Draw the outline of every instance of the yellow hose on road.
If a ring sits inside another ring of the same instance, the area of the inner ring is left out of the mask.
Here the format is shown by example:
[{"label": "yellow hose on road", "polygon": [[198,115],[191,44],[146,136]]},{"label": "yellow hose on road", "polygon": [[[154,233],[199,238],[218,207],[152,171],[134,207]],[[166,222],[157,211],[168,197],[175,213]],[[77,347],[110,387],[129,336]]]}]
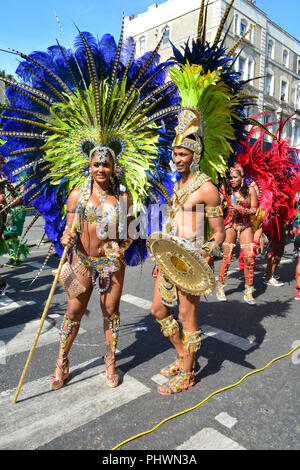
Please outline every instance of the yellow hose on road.
[{"label": "yellow hose on road", "polygon": [[165,419],[158,424],[156,426],[149,430],[132,437],[122,442],[111,449],[111,450],[115,450],[119,448],[127,443],[132,441],[138,438],[149,434],[154,431],[162,425],[170,420],[189,412],[194,410],[203,404],[215,395],[221,392],[237,386],[248,377],[253,374],[263,371],[273,363],[278,360],[287,357],[299,348],[300,348],[300,344],[294,348],[288,353],[281,356],[275,358],[266,365],[260,369],[257,369],[247,374],[241,379],[236,383],[223,388],[216,391],[211,394],[202,401],[193,407],[186,410],[180,412]]}]

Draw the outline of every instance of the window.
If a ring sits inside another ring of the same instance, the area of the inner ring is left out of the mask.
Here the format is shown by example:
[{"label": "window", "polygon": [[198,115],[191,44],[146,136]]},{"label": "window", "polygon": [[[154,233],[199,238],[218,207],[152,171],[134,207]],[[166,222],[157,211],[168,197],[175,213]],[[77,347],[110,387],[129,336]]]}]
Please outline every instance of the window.
[{"label": "window", "polygon": [[235,15],[234,20],[234,33],[237,34],[238,34],[238,15]]},{"label": "window", "polygon": [[146,40],[145,36],[144,36],[139,39],[139,54],[142,55],[146,52]]},{"label": "window", "polygon": [[265,93],[271,95],[273,94],[272,84],[273,80],[273,75],[271,73],[267,73],[265,83]]},{"label": "window", "polygon": [[274,44],[275,43],[271,40],[269,40],[267,44],[267,55],[269,58],[273,58]]},{"label": "window", "polygon": [[253,42],[254,36],[254,31],[253,29],[249,31],[248,36],[248,40],[251,42]]},{"label": "window", "polygon": [[295,95],[295,108],[296,110],[300,110],[300,84],[298,84],[297,86],[296,84]]},{"label": "window", "polygon": [[241,75],[241,78],[244,79],[245,68],[246,64],[246,59],[245,59],[241,57],[239,57],[238,64],[238,71]]},{"label": "window", "polygon": [[254,76],[254,60],[250,59],[248,61],[248,80],[252,79]]},{"label": "window", "polygon": [[297,66],[297,72],[300,76],[300,59],[298,59]]},{"label": "window", "polygon": [[282,80],[281,82],[280,93],[280,100],[287,102],[287,93],[288,85],[286,81]]},{"label": "window", "polygon": [[162,44],[168,44],[170,39],[170,28],[167,26],[164,31],[163,34],[163,39]]},{"label": "window", "polygon": [[242,36],[246,33],[247,29],[247,24],[245,20],[241,20],[240,25],[240,36]]},{"label": "window", "polygon": [[284,50],[282,56],[282,61],[285,66],[288,67],[288,51],[286,50]]}]

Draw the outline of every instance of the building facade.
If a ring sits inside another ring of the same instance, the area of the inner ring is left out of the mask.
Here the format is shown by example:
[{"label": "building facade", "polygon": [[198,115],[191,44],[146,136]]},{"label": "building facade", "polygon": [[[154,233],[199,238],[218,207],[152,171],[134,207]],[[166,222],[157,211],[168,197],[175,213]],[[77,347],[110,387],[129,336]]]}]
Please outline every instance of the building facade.
[{"label": "building facade", "polygon": [[[239,54],[235,66],[245,80],[252,79],[246,87],[250,94],[257,96],[256,102],[247,111],[250,116],[260,112],[268,113],[262,118],[265,122],[276,122],[281,114],[287,118],[300,110],[300,41],[276,24],[260,9],[256,6],[256,2],[249,0],[235,0],[229,16],[225,25],[224,32],[229,26],[229,31],[224,45],[229,50],[252,25],[256,25],[241,43],[235,54]],[[153,4],[149,6],[147,11],[136,16],[133,14],[125,18],[125,35],[134,37],[136,44],[136,50],[138,57],[149,50],[153,50],[163,35],[163,42],[159,52],[163,61],[172,56],[172,48],[170,41],[178,48],[189,40],[196,39],[201,0],[168,0],[161,4]],[[207,17],[207,42],[213,41],[222,18],[229,2],[224,0],[208,0]],[[290,139],[291,145],[300,149],[300,115],[295,114],[290,120],[285,128],[284,135]]]}]

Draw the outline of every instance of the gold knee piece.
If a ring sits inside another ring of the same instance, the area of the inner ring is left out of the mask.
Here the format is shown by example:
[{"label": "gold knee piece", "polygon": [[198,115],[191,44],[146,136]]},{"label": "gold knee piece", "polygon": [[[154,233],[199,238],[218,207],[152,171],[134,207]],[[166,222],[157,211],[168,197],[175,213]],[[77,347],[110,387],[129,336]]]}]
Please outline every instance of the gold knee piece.
[{"label": "gold knee piece", "polygon": [[200,331],[188,332],[183,331],[182,339],[185,353],[186,352],[191,353],[195,352],[200,349],[201,343],[201,331],[199,330]]},{"label": "gold knee piece", "polygon": [[169,315],[169,316],[161,320],[157,320],[158,323],[160,324],[163,335],[167,337],[172,336],[178,332],[179,330],[179,326],[177,320],[172,316],[174,315]]}]

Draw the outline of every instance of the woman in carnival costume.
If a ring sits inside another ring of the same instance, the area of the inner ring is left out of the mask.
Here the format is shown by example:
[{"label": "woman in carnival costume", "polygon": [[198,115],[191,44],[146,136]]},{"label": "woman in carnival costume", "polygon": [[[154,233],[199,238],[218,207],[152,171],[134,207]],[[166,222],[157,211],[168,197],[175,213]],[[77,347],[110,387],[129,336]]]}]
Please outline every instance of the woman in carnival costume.
[{"label": "woman in carnival costume", "polygon": [[[247,101],[242,92],[243,84],[239,75],[234,71],[232,56],[236,46],[229,51],[228,55],[223,47],[219,45],[220,36],[233,2],[228,6],[213,44],[206,43],[206,25],[204,9],[204,1],[201,3],[197,40],[192,42],[192,48],[186,43],[183,54],[173,46],[174,56],[179,66],[170,69],[169,75],[179,90],[182,108],[178,117],[178,125],[175,130],[176,134],[173,144],[173,162],[176,166],[178,180],[174,187],[169,209],[169,217],[165,225],[167,231],[172,235],[186,239],[206,258],[212,258],[220,255],[220,246],[224,238],[223,216],[217,186],[226,173],[229,158],[236,149],[240,140],[244,135],[244,125],[246,121],[244,114],[244,107]],[[163,335],[169,338],[177,353],[176,360],[159,372],[170,380],[158,388],[158,392],[163,395],[172,395],[195,386],[195,358],[201,344],[201,332],[198,326],[197,313],[199,302],[199,296],[188,295],[175,286],[157,269],[154,273],[156,277],[152,313],[160,325]],[[188,205],[192,214],[197,204],[204,204],[206,223],[206,242],[202,245],[199,232],[191,214],[186,218],[181,215]],[[178,322],[170,310],[177,302],[179,311]],[[181,333],[179,322],[183,325]]]},{"label": "woman in carnival costume", "polygon": [[[258,202],[259,206],[256,214],[251,217],[252,228],[255,236],[262,231],[267,236],[271,248],[268,257],[265,280],[266,284],[277,287],[284,284],[277,281],[274,275],[284,251],[285,241],[285,224],[292,218],[294,197],[293,188],[293,172],[289,152],[290,142],[282,137],[283,128],[292,116],[283,121],[282,115],[280,121],[266,124],[262,128],[254,124],[250,129],[237,156],[237,160],[248,178],[254,182],[259,192]],[[272,136],[271,144],[268,150],[265,149],[265,135]],[[256,118],[264,114],[262,113],[253,117]],[[271,133],[270,128],[277,130]]]},{"label": "woman in carnival costume", "polygon": [[[218,274],[217,297],[219,301],[227,301],[224,288],[236,241],[239,240],[240,245],[244,261],[245,288],[244,295],[244,301],[251,305],[255,305],[255,301],[252,294],[253,290],[253,284],[254,262],[255,257],[254,250],[254,241],[251,220],[251,216],[256,214],[258,205],[257,198],[257,194],[254,188],[246,184],[244,176],[244,171],[240,165],[236,165],[230,169],[229,185],[224,195],[228,202],[228,214],[225,220],[226,237],[223,246],[224,255],[220,265]],[[234,198],[230,202],[230,197]]]},{"label": "woman in carnival costume", "polygon": [[[6,141],[0,151],[9,160],[3,170],[11,180],[22,180],[26,187],[22,194],[27,204],[32,204],[42,215],[45,221],[45,231],[59,255],[65,246],[69,246],[69,263],[64,266],[60,279],[68,293],[68,306],[60,331],[59,355],[50,385],[54,391],[62,387],[69,374],[68,354],[80,327],[80,321],[86,309],[93,286],[99,291],[104,322],[106,348],[107,385],[114,387],[118,385],[119,379],[115,358],[120,323],[119,306],[126,264],[134,265],[142,260],[145,254],[140,255],[139,242],[131,240],[126,231],[128,223],[127,208],[132,207],[131,215],[136,218],[142,207],[154,200],[163,201],[165,196],[160,189],[169,185],[167,172],[154,164],[156,160],[163,157],[168,139],[162,119],[178,110],[175,84],[165,82],[164,64],[158,65],[158,50],[162,40],[153,52],[147,52],[140,60],[135,59],[135,46],[132,38],[123,39],[123,26],[118,46],[111,35],[105,34],[99,42],[89,33],[80,33],[75,41],[75,52],[59,45],[48,48],[47,52],[35,52],[29,55],[13,51],[24,59],[16,70],[23,82],[6,81],[10,86],[7,93],[10,104],[3,114],[1,135]],[[125,200],[125,214],[121,228],[120,199]],[[77,236],[73,236],[74,223]]]},{"label": "woman in carnival costume", "polygon": [[294,228],[295,228],[294,247],[297,257],[297,262],[295,274],[296,282],[296,292],[294,297],[296,300],[300,300],[300,205],[299,203],[298,212],[298,213],[295,219]]}]

